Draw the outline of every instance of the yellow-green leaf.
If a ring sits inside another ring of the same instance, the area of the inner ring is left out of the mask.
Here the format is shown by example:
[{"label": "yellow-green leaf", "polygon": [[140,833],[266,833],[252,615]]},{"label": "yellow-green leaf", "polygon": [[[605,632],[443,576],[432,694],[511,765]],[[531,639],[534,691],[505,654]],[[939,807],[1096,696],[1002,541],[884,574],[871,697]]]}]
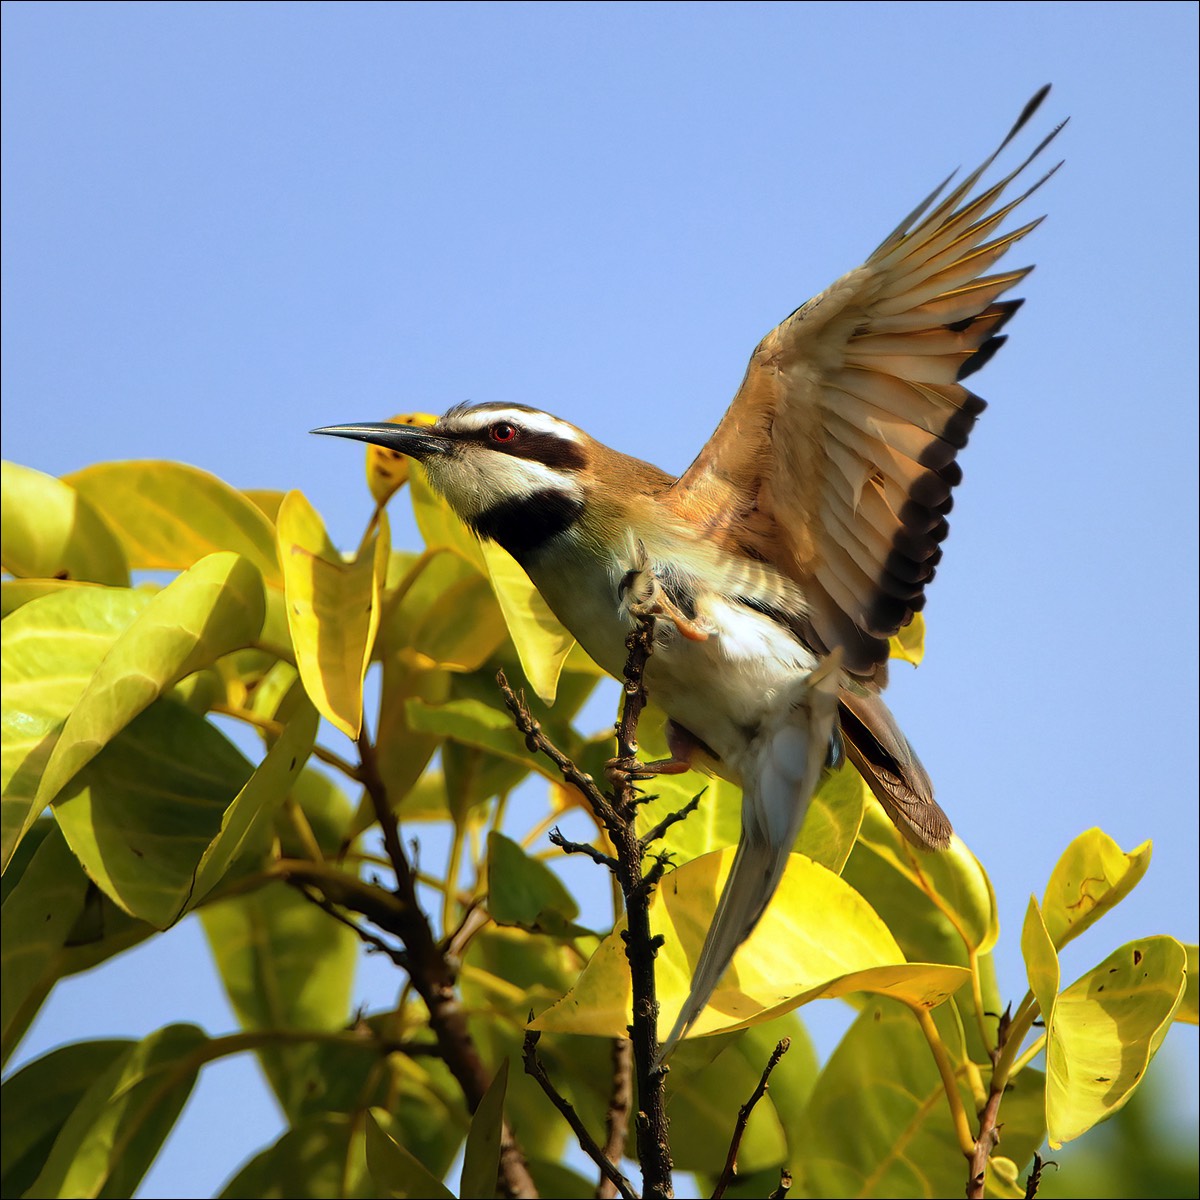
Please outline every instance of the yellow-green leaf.
[{"label": "yellow-green leaf", "polygon": [[[939,1073],[916,1019],[899,1005],[871,999],[832,1054],[790,1136],[788,1162],[795,1178],[794,1194],[813,1198],[925,1196],[938,1197],[961,1195],[966,1173]],[[1004,1153],[1026,1159],[1041,1142],[1042,1079],[1036,1071],[1024,1070],[1006,1092],[1002,1109]],[[973,1100],[961,1075],[959,1093],[969,1112],[973,1107]],[[989,1182],[988,1195],[1008,1195]]]},{"label": "yellow-green leaf", "polygon": [[0,624],[0,767],[3,864],[5,871],[21,838],[43,810],[36,800],[40,779],[66,719],[109,649],[151,598],[148,593],[124,589],[72,588],[32,600]]},{"label": "yellow-green leaf", "polygon": [[1052,1022],[1061,976],[1058,956],[1035,897],[1031,896],[1022,931],[1021,946],[1031,991],[1038,1002],[1044,1024],[1048,1025]]},{"label": "yellow-green leaf", "polygon": [[278,514],[279,551],[284,574],[288,621],[301,678],[318,711],[349,738],[356,738],[362,725],[362,687],[380,618],[380,597],[388,561],[389,548],[386,521],[351,562],[346,562],[331,544],[320,517],[300,491],[293,491],[285,497]]},{"label": "yellow-green leaf", "polygon": [[291,1122],[290,1128],[270,1146],[242,1167],[221,1192],[222,1200],[325,1200],[333,1196],[341,1200],[378,1200],[379,1195],[368,1172],[363,1122],[357,1113],[338,1111],[322,1111]]},{"label": "yellow-green leaf", "polygon": [[191,1091],[202,1059],[199,1052],[207,1040],[203,1032],[194,1026],[173,1025],[156,1032],[123,1053],[90,1086],[63,1127],[29,1196],[82,1198],[132,1195],[170,1132]]},{"label": "yellow-green leaf", "polygon": [[0,511],[0,563],[6,571],[17,577],[86,581],[116,586],[129,586],[129,571],[123,550],[113,532],[89,502],[67,483],[32,469],[5,461],[0,467],[0,490],[4,499]]},{"label": "yellow-green leaf", "polygon": [[1186,954],[1181,944],[1169,937],[1151,937],[1124,945],[1060,994],[1047,1027],[1046,1115],[1050,1144],[1054,1150],[1119,1110],[1129,1100],[1162,1041],[1186,990]]},{"label": "yellow-green leaf", "polygon": [[563,627],[522,569],[510,555],[495,543],[483,542],[482,550],[491,584],[505,619],[525,675],[536,694],[548,705],[554,702],[563,665],[575,642],[574,637]]},{"label": "yellow-green leaf", "polygon": [[63,1125],[93,1082],[135,1044],[119,1038],[72,1043],[61,1047],[26,1065],[3,1084],[4,1137],[0,1142],[0,1191],[6,1197],[23,1196],[33,1183]]},{"label": "yellow-green leaf", "polygon": [[1066,849],[1053,870],[1043,899],[1042,910],[1047,928],[1056,948],[1060,949],[1090,926],[1128,895],[1146,873],[1150,863],[1152,847],[1148,841],[1127,853],[1122,851],[1115,841],[1100,829],[1093,828],[1076,837]]},{"label": "yellow-green leaf", "polygon": [[75,868],[75,861],[59,829],[51,828],[41,842],[16,885],[5,898],[0,919],[0,960],[3,964],[0,980],[0,1043],[4,1062],[29,1024],[25,1006],[39,1004],[47,989],[39,987],[49,964],[83,910],[88,879]]},{"label": "yellow-green leaf", "polygon": [[543,756],[532,754],[526,746],[524,737],[515,727],[507,711],[492,707],[479,700],[471,699],[452,700],[440,705],[431,705],[416,699],[407,702],[406,710],[409,727],[415,731],[433,734],[484,750],[536,771],[553,781],[561,780],[561,773]]},{"label": "yellow-green leaf", "polygon": [[163,930],[177,920],[191,896],[196,869],[207,847],[218,838],[226,811],[251,774],[251,765],[213,725],[181,705],[164,699],[140,714],[70,781],[55,803],[55,815],[71,848],[97,886],[125,911]]},{"label": "yellow-green leaf", "polygon": [[[959,967],[908,962],[880,918],[852,888],[832,872],[801,855],[792,854],[774,899],[753,934],[742,947],[693,1030],[694,1035],[730,1030],[765,1021],[813,999],[865,991],[890,995],[917,1007],[931,1008],[943,1002],[970,977]],[[666,1032],[686,997],[695,964],[735,852],[732,848],[686,863],[662,882],[651,903],[651,926],[666,940],[657,957],[658,991]],[[573,989],[559,1003],[539,1017],[533,1028],[621,1037],[631,1021],[631,993],[620,923],[596,952]]]},{"label": "yellow-green leaf", "polygon": [[509,1065],[506,1058],[501,1064],[473,1116],[465,1147],[460,1186],[461,1200],[492,1200],[497,1191],[505,1094],[507,1087]]},{"label": "yellow-green leaf", "polygon": [[415,519],[427,549],[450,548],[475,565],[482,575],[487,573],[480,541],[453,512],[445,501],[430,486],[424,470],[414,462],[410,466],[410,494]]},{"label": "yellow-green leaf", "polygon": [[858,835],[860,845],[925,894],[954,929],[965,945],[980,953],[987,952],[994,946],[999,934],[998,910],[990,879],[976,857],[955,834],[946,850],[934,852],[918,851],[902,837],[877,803],[868,803]]},{"label": "yellow-green leaf", "polygon": [[1185,944],[1187,979],[1184,996],[1174,1018],[1179,1022],[1194,1025],[1200,1023],[1200,1013],[1198,1013],[1198,976],[1200,976],[1200,964],[1198,964],[1198,948],[1196,944]]},{"label": "yellow-green leaf", "polygon": [[250,562],[231,553],[219,553],[203,559],[154,596],[112,646],[68,716],[44,770],[37,792],[38,807],[52,801],[69,781],[135,717],[178,680],[215,662],[220,656],[250,644],[261,631],[265,608],[261,574]]},{"label": "yellow-green leaf", "polygon": [[579,907],[556,874],[543,863],[525,853],[520,845],[495,830],[488,833],[487,848],[488,910],[498,925],[515,925],[532,931],[542,927],[540,923],[555,915],[561,920],[572,921],[579,915]]},{"label": "yellow-green leaf", "polygon": [[387,1133],[381,1125],[392,1125],[390,1115],[383,1109],[370,1109],[366,1115],[366,1152],[368,1169],[379,1195],[394,1200],[454,1200],[453,1194],[415,1157]]},{"label": "yellow-green leaf", "polygon": [[[399,655],[422,669],[443,669],[459,672],[476,670],[494,654],[508,636],[505,621],[487,578],[457,552],[443,548],[422,554],[385,598],[385,613],[379,633],[381,656]],[[389,603],[393,593],[398,599]]]},{"label": "yellow-green leaf", "polygon": [[[349,1020],[359,942],[352,930],[332,919],[296,891],[281,883],[200,908],[199,912],[222,982],[243,1029],[335,1030],[344,1028]],[[257,1051],[263,1068],[285,1112],[294,1120],[315,1090],[318,1094],[328,1085],[314,1065],[319,1063],[319,1048],[313,1045],[267,1046]]]},{"label": "yellow-green leaf", "polygon": [[216,551],[231,551],[253,562],[269,586],[278,587],[282,584],[271,523],[257,505],[243,494],[205,471],[178,462],[149,460],[100,463],[63,478],[89,500],[119,539],[131,568],[147,570],[183,570]]},{"label": "yellow-green leaf", "polygon": [[311,754],[318,731],[318,715],[305,696],[303,701],[255,771],[225,811],[219,833],[204,851],[196,868],[187,908],[196,907],[221,880],[230,865],[262,827],[271,823]]}]

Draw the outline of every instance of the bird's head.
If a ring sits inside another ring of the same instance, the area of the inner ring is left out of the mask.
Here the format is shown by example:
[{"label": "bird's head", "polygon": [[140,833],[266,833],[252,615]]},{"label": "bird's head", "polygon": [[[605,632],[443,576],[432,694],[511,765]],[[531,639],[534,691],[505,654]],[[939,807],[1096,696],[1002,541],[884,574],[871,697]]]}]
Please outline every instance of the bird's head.
[{"label": "bird's head", "polygon": [[542,411],[515,404],[487,403],[453,408],[431,426],[378,423],[358,423],[323,427],[312,432],[356,439],[403,453],[421,462],[432,487],[444,497],[457,514],[481,536],[494,539],[521,560],[579,522],[594,493],[599,478],[612,475],[602,467],[611,458],[621,458],[571,424]]}]

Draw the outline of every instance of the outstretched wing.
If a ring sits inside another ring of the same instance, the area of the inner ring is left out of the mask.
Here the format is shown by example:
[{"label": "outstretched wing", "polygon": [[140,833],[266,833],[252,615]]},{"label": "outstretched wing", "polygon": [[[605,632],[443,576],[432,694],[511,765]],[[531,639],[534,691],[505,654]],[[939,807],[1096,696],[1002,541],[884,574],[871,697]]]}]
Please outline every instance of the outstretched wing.
[{"label": "outstretched wing", "polygon": [[999,299],[1033,267],[987,274],[1009,247],[1036,227],[1041,218],[999,234],[997,228],[1051,173],[1010,202],[999,204],[1003,192],[1056,135],[1060,125],[1009,175],[971,197],[979,178],[1037,110],[1049,87],[1032,98],[999,149],[939,202],[949,179],[912,212],[861,266],[798,309],[767,335],[755,350],[741,388],[711,439],[664,499],[726,546],[770,563],[801,586],[807,610],[800,617],[817,650],[843,649],[845,669],[864,680],[882,683],[890,637],[920,610],[948,531],[946,517],[961,471],[955,460],[985,403],[962,384],[1004,343],[999,331],[1022,303]]}]

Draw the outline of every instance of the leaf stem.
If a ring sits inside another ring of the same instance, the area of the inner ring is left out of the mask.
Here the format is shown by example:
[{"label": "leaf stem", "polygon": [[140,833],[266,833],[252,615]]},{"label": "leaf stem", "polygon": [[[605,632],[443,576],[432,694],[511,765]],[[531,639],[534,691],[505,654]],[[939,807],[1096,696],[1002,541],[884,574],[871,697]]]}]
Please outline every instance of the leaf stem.
[{"label": "leaf stem", "polygon": [[976,1141],[971,1132],[969,1120],[959,1091],[956,1071],[929,1010],[913,1007],[914,1012],[930,1047],[942,1081],[960,1149],[966,1158],[971,1159],[976,1150]]}]

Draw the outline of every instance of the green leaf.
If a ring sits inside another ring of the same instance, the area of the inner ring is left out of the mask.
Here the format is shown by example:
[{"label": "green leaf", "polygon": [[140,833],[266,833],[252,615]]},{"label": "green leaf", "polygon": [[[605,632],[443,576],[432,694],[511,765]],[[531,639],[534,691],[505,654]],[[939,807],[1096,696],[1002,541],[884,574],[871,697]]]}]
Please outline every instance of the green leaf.
[{"label": "green leaf", "polygon": [[505,1094],[507,1086],[509,1065],[506,1058],[501,1064],[473,1116],[465,1147],[460,1186],[461,1200],[493,1200],[496,1194],[499,1169]]},{"label": "green leaf", "polygon": [[[890,995],[918,1007],[932,1008],[944,1001],[970,977],[959,967],[907,962],[891,934],[866,901],[838,876],[801,855],[792,854],[774,898],[754,932],[741,948],[693,1030],[692,1036],[744,1027],[771,1019],[815,998],[865,991]],[[682,865],[653,896],[650,916],[655,933],[666,938],[657,958],[658,994],[667,1029],[687,996],[693,969],[735,853],[731,848]],[[533,1028],[619,1037],[631,1022],[631,991],[622,938],[623,920],[602,944],[567,997],[534,1021]]]},{"label": "green leaf", "polygon": [[386,520],[382,516],[379,529],[350,563],[344,560],[331,543],[320,517],[301,492],[293,491],[286,496],[278,513],[278,541],[285,582],[288,622],[301,678],[319,712],[350,739],[357,738],[362,722],[362,686],[379,624],[381,591],[390,551]]},{"label": "green leaf", "polygon": [[213,725],[184,707],[164,698],[141,714],[69,783],[54,809],[68,843],[98,887],[127,912],[163,930],[180,918],[192,895],[196,872],[206,850],[220,835],[228,808],[252,775],[252,766]]},{"label": "green leaf", "polygon": [[68,484],[30,468],[5,461],[0,467],[0,490],[4,498],[0,511],[0,562],[5,570],[17,577],[88,581],[127,588],[130,573],[122,550],[113,533],[89,502]]},{"label": "green leaf", "polygon": [[493,919],[500,925],[514,925],[533,931],[541,930],[549,916],[557,916],[559,926],[563,920],[572,921],[579,915],[579,907],[556,874],[543,863],[527,855],[520,845],[495,830],[488,834],[487,853],[488,909]]},{"label": "green leaf", "polygon": [[131,568],[146,570],[184,570],[216,551],[231,551],[253,562],[268,585],[279,588],[282,584],[271,523],[253,501],[215,477],[197,468],[173,461],[126,461],[94,465],[64,478],[97,509],[121,543]]},{"label": "green leaf", "polygon": [[[430,705],[415,699],[407,702],[406,710],[409,727],[415,731],[432,734],[484,750],[538,772],[552,781],[560,781],[561,775],[549,760],[532,754],[525,745],[525,738],[515,727],[507,711],[474,699],[452,700],[440,705]],[[567,753],[570,747],[561,747]]]},{"label": "green leaf", "polygon": [[127,1053],[136,1043],[115,1039],[79,1042],[63,1046],[26,1065],[5,1082],[0,1090],[5,1117],[3,1138],[0,1142],[0,1193],[7,1197],[22,1196],[32,1185],[62,1128],[82,1097],[100,1075],[107,1071],[117,1058]]},{"label": "green leaf", "polygon": [[187,906],[192,907],[204,899],[221,880],[231,864],[262,828],[270,824],[287,796],[313,750],[318,729],[318,714],[304,695],[300,712],[295,713],[253,774],[224,813],[219,834],[204,851],[195,869],[194,880]]},{"label": "green leaf", "polygon": [[173,1025],[156,1032],[119,1055],[89,1087],[65,1123],[38,1178],[28,1194],[41,1197],[131,1197],[173,1127],[193,1087],[208,1038],[196,1026]]},{"label": "green leaf", "polygon": [[264,614],[263,586],[259,571],[246,560],[224,552],[202,560],[153,597],[112,646],[69,714],[43,772],[37,795],[38,807],[53,800],[70,780],[135,717],[178,680],[215,662],[222,655],[251,643],[261,630]]},{"label": "green leaf", "polygon": [[1046,926],[1057,950],[1088,928],[1129,894],[1145,874],[1150,864],[1151,843],[1147,841],[1128,853],[1122,851],[1114,840],[1098,828],[1093,828],[1076,837],[1062,855],[1051,874],[1042,903],[1042,910]]},{"label": "green leaf", "polygon": [[16,884],[6,896],[0,914],[3,971],[0,975],[0,1021],[2,1057],[5,1062],[50,988],[43,982],[50,964],[83,910],[87,883],[57,826],[48,830]]},{"label": "green leaf", "polygon": [[[667,1103],[672,1120],[671,1147],[675,1169],[701,1172],[716,1177],[723,1166],[739,1105],[746,1102],[754,1090],[777,1042],[786,1035],[792,1044],[771,1075],[768,1091],[755,1107],[738,1154],[739,1177],[788,1164],[786,1121],[798,1119],[819,1071],[816,1056],[800,1018],[792,1012],[784,1017],[734,1033],[689,1041],[680,1046],[671,1061]],[[710,1184],[701,1190],[707,1195],[714,1189]],[[778,1183],[778,1170],[770,1187]]]},{"label": "green leaf", "polygon": [[1186,951],[1171,937],[1153,937],[1126,944],[1060,994],[1047,1024],[1047,1064],[1046,1115],[1051,1148],[1057,1149],[1126,1105],[1161,1043],[1186,990]]},{"label": "green leaf", "polygon": [[383,1125],[391,1126],[391,1119],[385,1111],[371,1108],[366,1115],[366,1153],[368,1169],[379,1196],[405,1200],[454,1200],[453,1194],[416,1158],[385,1131]]},{"label": "green leaf", "polygon": [[[938,1070],[917,1021],[898,1004],[874,1000],[867,1004],[822,1071],[789,1146],[789,1162],[795,1178],[794,1194],[813,1197],[960,1196],[967,1170],[959,1147]],[[1023,1149],[1031,1113],[1035,1125],[1041,1099],[1040,1076],[1023,1072],[1006,1094],[1001,1119],[1008,1122],[1009,1106],[1023,1134],[1014,1140]],[[970,1112],[974,1103],[964,1084],[959,1084],[962,1101]],[[1007,1123],[1003,1150],[1009,1151]]]},{"label": "green leaf", "polygon": [[[348,1023],[359,939],[349,930],[288,886],[280,883],[201,908],[200,916],[227,995],[244,1029],[338,1030]],[[326,1091],[318,1050],[312,1046],[266,1046],[257,1051],[265,1072],[286,1113],[293,1119],[303,1110],[310,1091]]]},{"label": "green leaf", "polygon": [[246,1164],[221,1191],[222,1200],[327,1200],[330,1196],[343,1200],[376,1200],[378,1194],[368,1172],[363,1122],[357,1116],[343,1113],[321,1113],[298,1120],[270,1147]]},{"label": "green leaf", "polygon": [[151,598],[150,594],[122,589],[90,588],[61,591],[29,602],[0,625],[0,776],[2,791],[3,866],[6,871],[18,842],[43,809],[36,801],[39,781],[69,713],[85,690],[92,675],[122,631],[126,629]]},{"label": "green leaf", "polygon": [[[30,986],[11,1019],[3,1025],[4,1058],[18,1043],[58,979],[87,970],[145,939],[155,931],[149,924],[130,918],[89,881],[75,855],[69,855],[51,874],[50,891],[64,895],[83,889],[84,896],[79,915],[58,946],[45,958],[37,979]],[[51,835],[61,841],[61,832],[55,819],[45,816],[36,822],[17,850],[2,883],[5,905],[15,892],[37,852]],[[22,955],[37,932],[18,914],[21,901],[17,900],[7,919],[21,931],[4,936],[5,954]],[[23,968],[18,962],[10,974],[6,968],[4,985],[15,997]]]}]

